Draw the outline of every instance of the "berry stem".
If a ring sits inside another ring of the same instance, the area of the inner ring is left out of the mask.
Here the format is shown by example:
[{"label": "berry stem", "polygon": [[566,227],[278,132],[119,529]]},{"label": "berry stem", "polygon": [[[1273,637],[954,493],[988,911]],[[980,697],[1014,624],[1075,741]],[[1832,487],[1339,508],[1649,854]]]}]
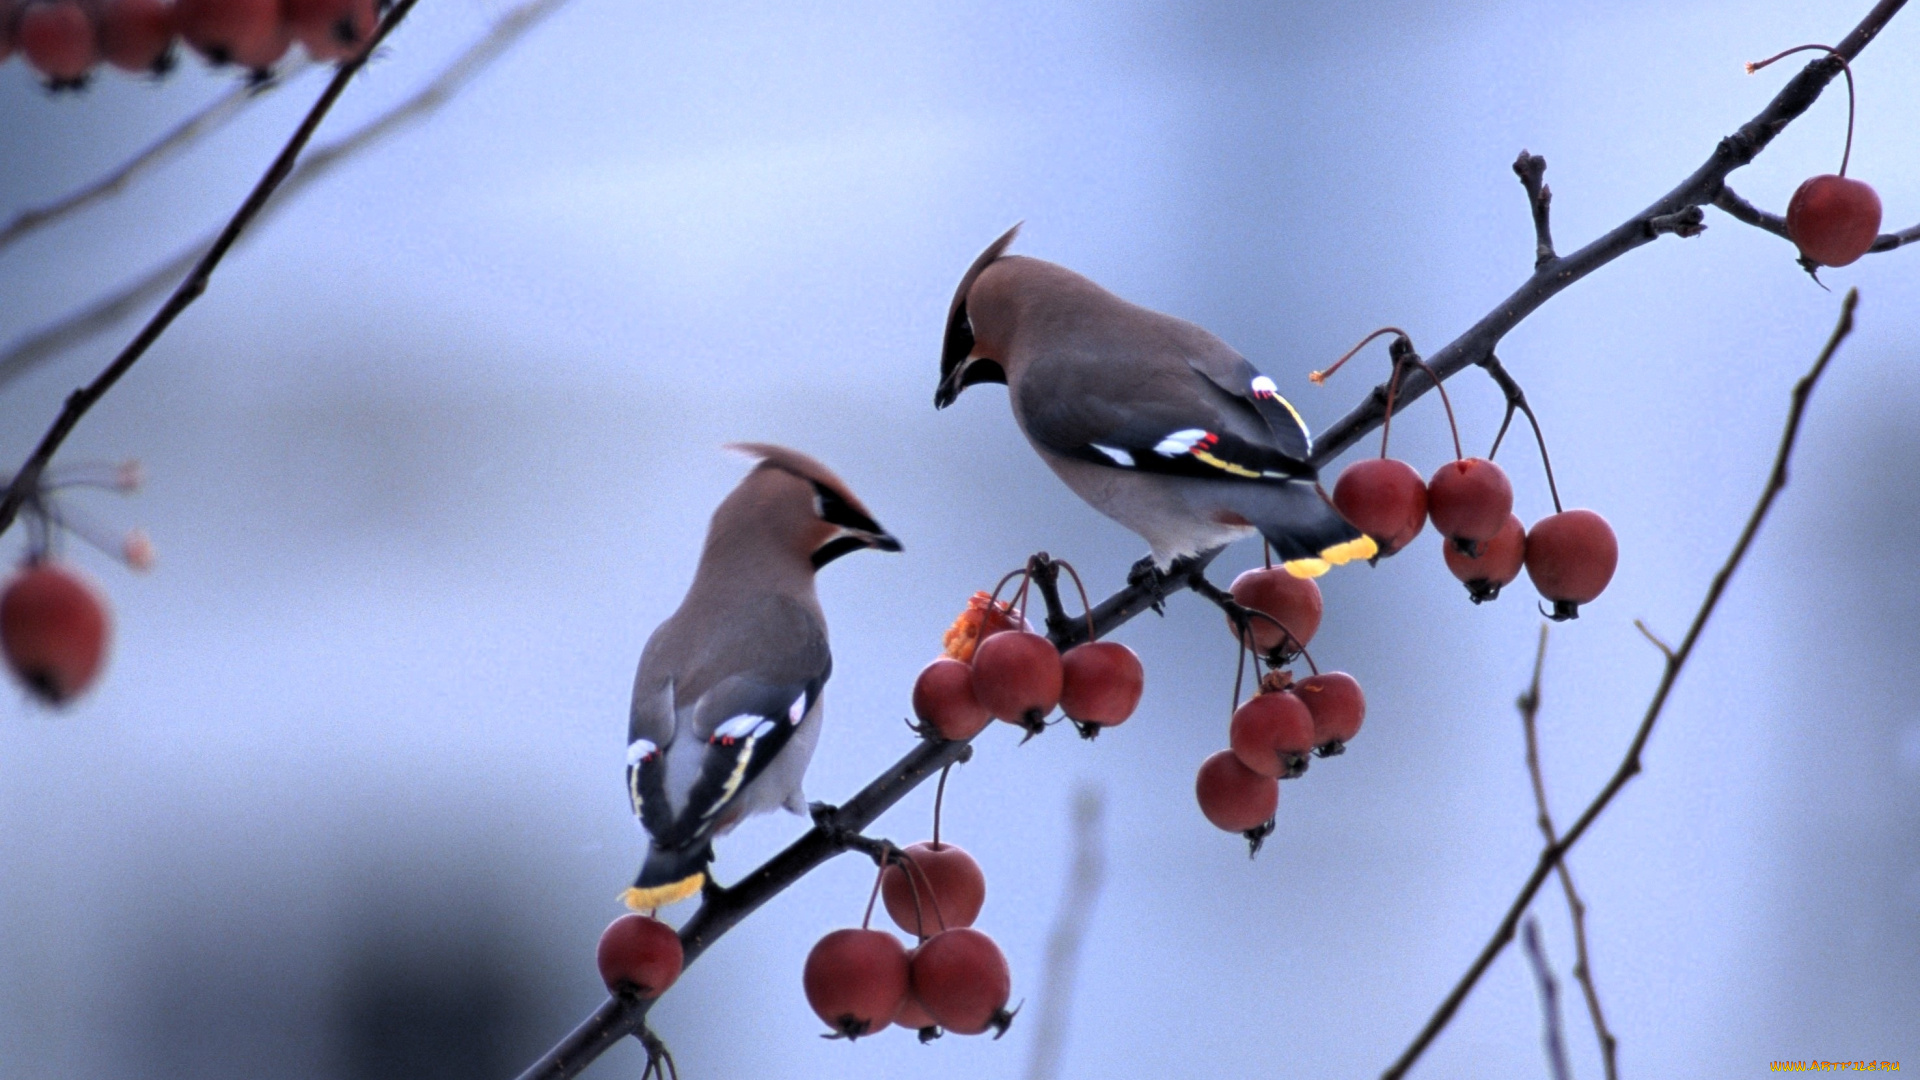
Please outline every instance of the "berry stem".
[{"label": "berry stem", "polygon": [[1556,513],[1563,510],[1542,430],[1523,390],[1493,354],[1480,364],[1501,389],[1506,398],[1507,408],[1502,424],[1487,457],[1490,462],[1495,457],[1517,409],[1525,414],[1534,432]]},{"label": "berry stem", "polygon": [[1407,343],[1403,360],[1418,366],[1427,373],[1441,397],[1456,450],[1456,460],[1463,460],[1464,456],[1454,414],[1450,402],[1450,398],[1439,375],[1422,359],[1412,349],[1410,339]]},{"label": "berry stem", "polygon": [[933,833],[932,846],[937,850],[941,847],[940,840],[941,813],[943,804],[945,788],[953,763],[949,763],[941,769],[936,791],[936,799],[933,818]]},{"label": "berry stem", "polygon": [[861,930],[869,929],[872,914],[881,886],[886,866],[886,860],[883,858],[877,872],[876,877],[862,921]]},{"label": "berry stem", "polygon": [[1054,565],[1059,568],[1065,569],[1073,579],[1083,603],[1083,609],[1088,627],[1088,642],[1096,640],[1097,630],[1093,617],[1089,596],[1080,577],[1070,563],[1063,560],[1055,560]]},{"label": "berry stem", "polygon": [[1373,340],[1387,334],[1392,334],[1403,339],[1408,337],[1406,332],[1396,327],[1388,326],[1376,330],[1370,333],[1327,368],[1309,373],[1309,380],[1316,385],[1321,385],[1349,359]]},{"label": "berry stem", "polygon": [[899,855],[907,866],[910,885],[914,874],[918,873],[922,882],[926,885],[929,900],[933,906],[939,928],[943,931],[948,928],[944,920],[944,913],[939,901],[938,896],[923,868],[919,867],[915,858],[902,850]]},{"label": "berry stem", "polygon": [[1803,51],[1823,51],[1840,60],[1848,88],[1849,106],[1847,132],[1842,162],[1838,173],[1839,177],[1845,177],[1850,159],[1851,142],[1853,137],[1855,113],[1855,87],[1847,57],[1832,47],[1820,44],[1808,44],[1788,49],[1761,61],[1747,63],[1744,68],[1748,74],[1752,74],[1785,57]]}]

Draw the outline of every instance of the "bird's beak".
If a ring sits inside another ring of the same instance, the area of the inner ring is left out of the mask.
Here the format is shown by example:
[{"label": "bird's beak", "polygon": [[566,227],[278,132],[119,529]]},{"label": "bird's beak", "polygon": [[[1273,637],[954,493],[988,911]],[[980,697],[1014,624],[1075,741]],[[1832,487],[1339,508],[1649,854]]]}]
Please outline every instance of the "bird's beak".
[{"label": "bird's beak", "polygon": [[869,547],[880,551],[897,553],[905,550],[899,540],[890,534],[882,532],[877,534],[870,534],[865,538]]},{"label": "bird's beak", "polygon": [[945,373],[936,391],[934,402],[936,409],[944,409],[956,400],[962,390],[961,375],[966,366],[964,362],[951,365]]},{"label": "bird's beak", "polygon": [[904,547],[897,538],[883,531],[871,531],[843,528],[838,536],[824,544],[813,553],[810,560],[816,571],[842,556],[858,550],[869,549],[890,552],[900,552]]}]

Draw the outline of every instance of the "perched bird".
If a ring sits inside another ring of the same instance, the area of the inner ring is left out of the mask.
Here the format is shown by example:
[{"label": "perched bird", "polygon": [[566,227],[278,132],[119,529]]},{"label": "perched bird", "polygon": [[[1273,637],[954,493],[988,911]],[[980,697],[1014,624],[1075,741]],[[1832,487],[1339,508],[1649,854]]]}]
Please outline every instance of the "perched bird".
[{"label": "perched bird", "polygon": [[949,309],[935,406],[944,409],[967,387],[982,382],[1005,383],[1015,420],[1043,460],[1086,502],[1145,538],[1157,569],[1259,531],[1295,576],[1316,576],[1332,565],[1375,555],[1376,546],[1340,516],[1317,484],[1306,426],[1272,381],[1225,343],[1195,324],[1126,302],[1071,270],[1038,259],[1003,254],[1019,229],[1015,226],[980,254],[961,281]]},{"label": "perched bird", "polygon": [[624,902],[640,911],[682,900],[702,888],[712,856],[711,841],[747,816],[783,806],[799,814],[808,810],[800,785],[816,744],[821,721],[821,692],[832,668],[826,626],[815,588],[815,571],[842,555],[865,548],[898,552],[902,545],[881,527],[840,479],[816,460],[789,449],[764,444],[739,444],[729,447],[756,459],[756,465],[714,512],[694,580],[679,608],[649,637],[638,666],[632,700],[626,775],[631,808],[651,839],[650,851]]}]

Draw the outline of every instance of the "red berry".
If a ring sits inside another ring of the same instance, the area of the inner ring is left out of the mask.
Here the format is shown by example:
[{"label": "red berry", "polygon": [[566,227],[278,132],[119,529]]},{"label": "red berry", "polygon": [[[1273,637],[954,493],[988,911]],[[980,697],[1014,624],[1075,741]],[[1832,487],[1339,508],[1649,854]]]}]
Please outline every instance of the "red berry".
[{"label": "red berry", "polygon": [[948,741],[969,739],[984,729],[992,717],[974,695],[973,670],[969,664],[942,656],[928,664],[917,677],[912,694],[912,708],[920,723]]},{"label": "red berry", "polygon": [[1245,833],[1259,829],[1274,817],[1279,797],[1278,780],[1260,774],[1246,767],[1230,749],[1214,753],[1204,761],[1197,775],[1196,793],[1201,809],[1209,821],[1224,831]]},{"label": "red berry", "polygon": [[103,58],[110,64],[125,71],[163,73],[171,67],[172,45],[175,33],[173,7],[164,0],[108,0],[100,10],[99,45]]},{"label": "red berry", "polygon": [[1247,768],[1263,776],[1279,778],[1297,775],[1303,768],[1307,756],[1317,744],[1312,715],[1303,701],[1288,689],[1258,693],[1239,707],[1231,718],[1229,735],[1232,754]]},{"label": "red berry", "polygon": [[1248,570],[1237,577],[1229,588],[1233,599],[1244,607],[1263,613],[1271,618],[1251,617],[1253,647],[1263,655],[1272,655],[1278,647],[1283,658],[1295,655],[1314,637],[1322,618],[1323,602],[1319,588],[1313,579],[1294,577],[1280,567]]},{"label": "red berry", "polygon": [[[895,1025],[917,1031],[922,1043],[930,1042],[939,1036],[938,1022],[910,990],[894,1020]],[[912,960],[917,955],[918,949],[909,952],[909,961],[910,973]]]},{"label": "red berry", "polygon": [[973,928],[955,928],[938,933],[920,945],[911,961],[912,994],[948,1032],[964,1035],[980,1034],[992,1026],[997,1037],[1005,1032],[1013,1017],[1004,1010],[1011,993],[1010,971],[1003,954],[989,936]]},{"label": "red berry", "polygon": [[975,860],[957,845],[922,842],[908,846],[904,852],[911,860],[910,868],[897,863],[888,865],[882,876],[882,897],[888,913],[903,930],[921,937],[928,937],[940,929],[972,926],[984,904],[986,885],[984,875]]},{"label": "red berry", "polygon": [[803,970],[803,984],[809,1004],[837,1036],[853,1039],[881,1030],[893,1021],[908,993],[908,955],[898,938],[884,931],[850,928],[831,931],[811,949]]},{"label": "red berry", "polygon": [[177,0],[175,7],[176,25],[181,36],[212,63],[218,65],[233,63],[255,70],[265,70],[282,57],[291,43],[290,30],[280,16],[279,0]]},{"label": "red berry", "polygon": [[1536,523],[1526,536],[1525,563],[1528,575],[1541,595],[1554,604],[1553,618],[1564,619],[1577,617],[1578,605],[1592,601],[1606,588],[1617,566],[1618,550],[1616,537],[1604,518],[1592,510],[1579,509],[1553,514]]},{"label": "red berry", "polygon": [[1117,726],[1130,717],[1136,708],[1142,695],[1144,679],[1143,667],[1137,655],[1125,645],[1110,641],[1092,641],[1071,648],[1062,657],[1063,679],[1060,706],[1063,713],[1075,722],[1100,726]]},{"label": "red berry", "polygon": [[1031,631],[1011,630],[992,634],[980,643],[973,658],[973,690],[978,701],[996,718],[1036,731],[1040,730],[1044,719],[1058,703],[1064,685],[1060,654],[1048,639]]},{"label": "red berry", "polygon": [[1329,672],[1311,676],[1295,683],[1293,691],[1306,706],[1313,719],[1313,742],[1323,755],[1335,754],[1358,733],[1365,715],[1365,698],[1359,685],[1353,677],[1343,672]]},{"label": "red berry", "polygon": [[1882,206],[1875,190],[1865,182],[1826,173],[1809,179],[1799,185],[1789,203],[1786,218],[1788,234],[1806,260],[1833,268],[1850,264],[1866,253],[1877,237],[1882,219]]},{"label": "red berry", "polygon": [[1445,463],[1435,473],[1428,485],[1428,511],[1437,531],[1457,545],[1477,550],[1479,543],[1493,539],[1512,512],[1513,492],[1504,470],[1491,460],[1467,458]]},{"label": "red berry", "polygon": [[57,88],[73,88],[81,85],[89,71],[98,61],[93,23],[78,0],[54,0],[30,4],[20,12],[15,29],[15,41],[25,59]]},{"label": "red berry", "polygon": [[609,992],[616,995],[631,994],[642,999],[657,998],[677,980],[684,963],[683,947],[678,935],[670,926],[656,919],[636,914],[628,914],[615,919],[604,931],[598,946],[598,967]]},{"label": "red berry", "polygon": [[1333,502],[1343,517],[1351,524],[1373,539],[1379,547],[1378,557],[1390,556],[1407,545],[1424,528],[1428,510],[1427,487],[1417,472],[1405,462],[1396,459],[1374,458],[1356,462],[1344,469],[1335,484]]},{"label": "red berry", "polygon": [[352,56],[369,40],[377,22],[376,0],[282,0],[283,15],[293,34],[314,59],[324,61],[344,60]]},{"label": "red berry", "polygon": [[0,598],[0,639],[9,667],[32,691],[49,703],[60,704],[85,691],[99,672],[110,631],[105,606],[95,590],[75,573],[46,562],[37,562],[22,569],[9,582]]},{"label": "red berry", "polygon": [[1442,545],[1445,563],[1456,578],[1466,584],[1471,599],[1476,604],[1497,598],[1501,588],[1517,578],[1524,562],[1526,547],[1525,532],[1518,517],[1509,513],[1506,523],[1492,538],[1479,545],[1479,554],[1469,554],[1453,544]]}]

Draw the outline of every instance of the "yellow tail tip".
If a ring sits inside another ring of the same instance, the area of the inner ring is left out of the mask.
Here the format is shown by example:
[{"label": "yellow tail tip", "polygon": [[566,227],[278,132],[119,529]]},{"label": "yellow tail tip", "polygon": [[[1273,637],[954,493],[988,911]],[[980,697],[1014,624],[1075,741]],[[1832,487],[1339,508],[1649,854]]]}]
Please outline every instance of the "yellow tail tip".
[{"label": "yellow tail tip", "polygon": [[1331,567],[1330,562],[1317,558],[1302,558],[1284,562],[1283,567],[1287,573],[1296,578],[1316,578],[1328,572]]},{"label": "yellow tail tip", "polygon": [[1323,550],[1320,554],[1322,559],[1334,565],[1340,565],[1355,559],[1370,559],[1378,554],[1378,545],[1372,537],[1363,534],[1358,538],[1338,544]]},{"label": "yellow tail tip", "polygon": [[679,881],[649,888],[630,887],[622,893],[620,899],[630,909],[640,913],[671,905],[693,896],[701,890],[705,880],[705,872],[698,872]]}]

